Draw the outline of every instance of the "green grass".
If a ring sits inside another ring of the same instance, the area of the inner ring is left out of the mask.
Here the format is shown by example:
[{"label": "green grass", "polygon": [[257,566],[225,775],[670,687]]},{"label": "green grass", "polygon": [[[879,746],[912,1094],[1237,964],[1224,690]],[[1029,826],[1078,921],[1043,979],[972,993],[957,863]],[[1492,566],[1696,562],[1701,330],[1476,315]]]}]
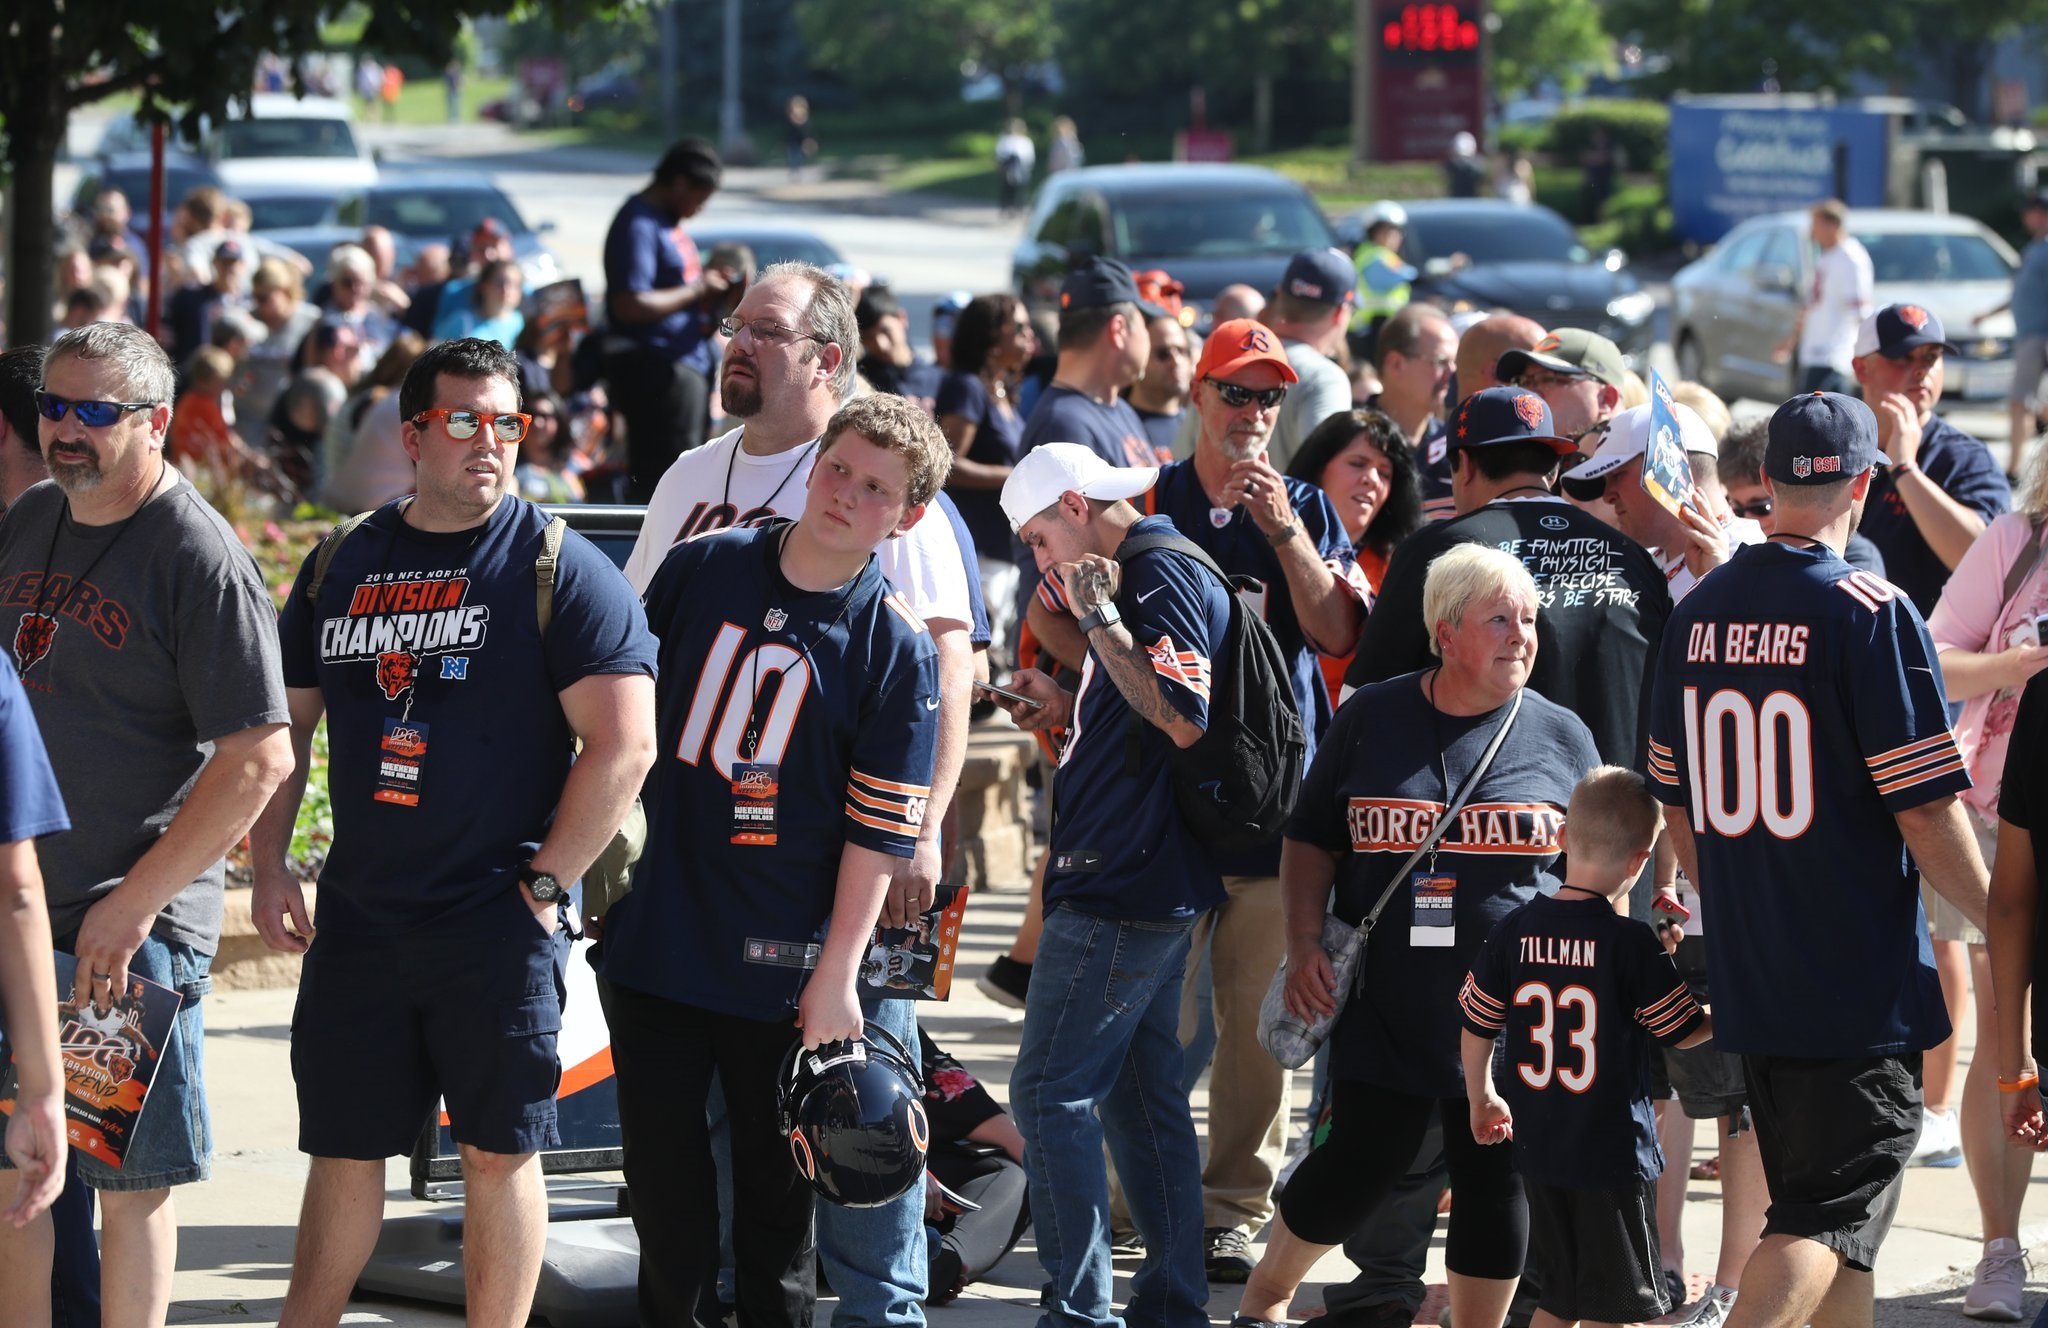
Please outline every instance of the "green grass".
[{"label": "green grass", "polygon": [[[441,78],[437,75],[432,77],[409,78],[402,89],[390,116],[386,115],[380,102],[374,109],[350,97],[358,116],[366,123],[387,123],[418,125],[446,123],[447,117],[445,90]],[[464,122],[474,122],[482,105],[505,97],[513,85],[510,76],[482,76],[471,73],[464,76],[461,95]]]}]

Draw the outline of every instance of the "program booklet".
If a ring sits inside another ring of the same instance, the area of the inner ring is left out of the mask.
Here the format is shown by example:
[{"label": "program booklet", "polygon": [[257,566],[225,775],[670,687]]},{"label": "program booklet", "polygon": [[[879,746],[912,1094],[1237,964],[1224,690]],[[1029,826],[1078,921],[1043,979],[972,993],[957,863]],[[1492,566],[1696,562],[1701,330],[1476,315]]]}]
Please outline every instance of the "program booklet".
[{"label": "program booklet", "polygon": [[[66,1091],[67,1134],[70,1145],[116,1169],[122,1164],[145,1105],[151,1083],[169,1039],[182,998],[179,992],[130,973],[125,992],[95,991],[93,1000],[81,1007],[72,1001],[77,960],[69,954],[55,954],[61,1063]],[[0,1029],[0,1054],[5,1056],[4,1076],[0,1076],[0,1114],[13,1115],[19,1087],[11,1042]]]},{"label": "program booklet", "polygon": [[1671,392],[1661,375],[1652,370],[1650,377],[1651,400],[1650,409],[1650,435],[1643,460],[1641,488],[1674,515],[1678,515],[1682,506],[1692,501],[1694,485],[1690,463],[1684,448]]},{"label": "program booklet", "polygon": [[860,972],[860,984],[872,988],[881,988],[912,999],[944,1001],[949,998],[961,925],[969,893],[966,886],[939,886],[933,908],[921,915],[911,926],[902,928],[877,927]]}]

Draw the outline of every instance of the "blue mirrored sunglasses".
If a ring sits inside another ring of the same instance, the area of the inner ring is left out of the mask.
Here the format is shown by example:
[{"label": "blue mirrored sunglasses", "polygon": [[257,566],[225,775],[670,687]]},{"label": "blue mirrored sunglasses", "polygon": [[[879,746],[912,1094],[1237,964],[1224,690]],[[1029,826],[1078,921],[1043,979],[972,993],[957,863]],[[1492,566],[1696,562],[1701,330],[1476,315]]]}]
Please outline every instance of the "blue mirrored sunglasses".
[{"label": "blue mirrored sunglasses", "polygon": [[115,402],[100,400],[72,400],[39,390],[35,394],[36,408],[44,418],[53,421],[61,421],[68,410],[74,410],[80,422],[89,427],[101,428],[111,425],[127,413],[152,409],[159,403],[149,402]]}]

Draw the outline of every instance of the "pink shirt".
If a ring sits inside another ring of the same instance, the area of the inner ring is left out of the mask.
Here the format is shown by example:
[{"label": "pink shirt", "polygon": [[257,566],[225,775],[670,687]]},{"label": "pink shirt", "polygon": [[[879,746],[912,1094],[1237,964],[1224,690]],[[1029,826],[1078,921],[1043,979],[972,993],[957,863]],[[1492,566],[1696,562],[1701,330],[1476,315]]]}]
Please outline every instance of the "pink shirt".
[{"label": "pink shirt", "polygon": [[[2027,556],[2035,533],[2025,514],[2009,513],[1995,517],[1966,553],[1947,582],[1928,625],[1938,652],[1958,650],[1996,654],[2023,640],[2034,641],[2034,620],[2048,611],[2048,559],[2041,560],[2008,604],[2002,600],[2005,580],[2016,561]],[[1956,734],[1973,780],[1973,787],[1959,795],[1987,826],[1996,826],[1999,787],[2021,689],[2002,688],[1966,701]]]}]

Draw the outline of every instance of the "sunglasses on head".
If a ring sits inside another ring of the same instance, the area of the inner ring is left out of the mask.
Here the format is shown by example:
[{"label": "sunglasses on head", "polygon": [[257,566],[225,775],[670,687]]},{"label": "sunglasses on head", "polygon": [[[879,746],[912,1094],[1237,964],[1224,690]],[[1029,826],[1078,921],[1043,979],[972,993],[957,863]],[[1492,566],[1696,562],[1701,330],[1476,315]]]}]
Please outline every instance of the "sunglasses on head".
[{"label": "sunglasses on head", "polygon": [[35,394],[36,408],[44,418],[53,421],[61,421],[68,410],[74,411],[82,424],[97,428],[110,426],[127,413],[153,409],[157,402],[118,402],[99,400],[71,400],[39,389]]},{"label": "sunglasses on head", "polygon": [[[455,441],[468,441],[474,438],[487,417],[467,409],[434,408],[417,413],[410,421],[416,428],[425,429],[428,421],[438,418],[444,421],[448,436]],[[522,441],[531,426],[532,416],[521,413],[503,413],[489,416],[488,421],[496,440],[506,444],[516,444]]]},{"label": "sunglasses on head", "polygon": [[1279,405],[1288,393],[1285,385],[1259,390],[1213,379],[1208,379],[1226,405],[1235,409],[1244,407],[1256,402],[1261,408],[1270,409]]}]

